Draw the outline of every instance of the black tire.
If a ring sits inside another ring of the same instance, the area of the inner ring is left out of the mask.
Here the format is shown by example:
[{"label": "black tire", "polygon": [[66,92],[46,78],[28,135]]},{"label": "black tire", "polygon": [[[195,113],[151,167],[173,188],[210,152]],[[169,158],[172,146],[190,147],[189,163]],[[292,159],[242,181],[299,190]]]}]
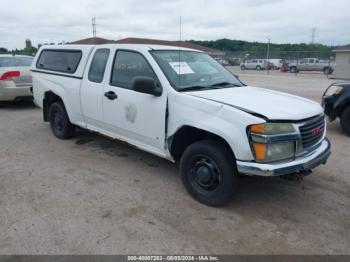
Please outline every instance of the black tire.
[{"label": "black tire", "polygon": [[55,102],[50,105],[49,112],[49,118],[50,124],[52,131],[56,137],[62,139],[66,139],[70,138],[74,135],[75,129],[74,125],[71,124],[68,117],[66,110],[64,106],[61,102]]},{"label": "black tire", "polygon": [[256,70],[260,71],[261,70],[261,66],[256,66]]},{"label": "black tire", "polygon": [[340,120],[341,126],[343,130],[347,136],[350,136],[350,106],[347,106],[342,113],[340,117]]},{"label": "black tire", "polygon": [[323,72],[325,75],[329,75],[332,74],[332,69],[328,67],[325,67],[323,71]]},{"label": "black tire", "polygon": [[297,73],[297,68],[295,67],[291,67],[290,70],[291,73]]},{"label": "black tire", "polygon": [[228,203],[231,199],[237,188],[238,180],[238,174],[233,154],[226,146],[218,142],[211,140],[204,140],[195,143],[189,146],[182,155],[180,163],[180,171],[184,185],[189,192],[195,199],[204,204],[211,206],[222,206]]}]

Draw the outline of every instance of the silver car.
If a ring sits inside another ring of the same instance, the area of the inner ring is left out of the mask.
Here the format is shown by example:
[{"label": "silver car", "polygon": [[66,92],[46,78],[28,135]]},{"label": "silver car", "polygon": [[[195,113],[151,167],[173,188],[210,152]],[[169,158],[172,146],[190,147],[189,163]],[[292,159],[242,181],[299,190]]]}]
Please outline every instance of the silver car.
[{"label": "silver car", "polygon": [[241,66],[240,66],[242,70],[250,69],[263,70],[267,68],[267,64],[265,60],[263,59],[252,59],[250,60],[246,60],[243,64],[242,62]]},{"label": "silver car", "polygon": [[0,101],[11,101],[32,98],[31,87],[32,89],[32,79],[30,71],[30,66],[34,58],[30,56],[18,55],[0,55]]}]

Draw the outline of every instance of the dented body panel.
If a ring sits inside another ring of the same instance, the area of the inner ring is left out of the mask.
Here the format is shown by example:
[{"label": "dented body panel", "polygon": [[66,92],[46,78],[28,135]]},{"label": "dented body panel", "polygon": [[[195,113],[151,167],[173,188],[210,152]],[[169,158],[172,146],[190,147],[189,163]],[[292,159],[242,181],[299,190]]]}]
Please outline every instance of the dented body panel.
[{"label": "dented body panel", "polygon": [[191,126],[217,135],[223,138],[231,147],[237,159],[248,160],[252,160],[253,158],[249,143],[247,137],[247,127],[252,124],[263,123],[266,121],[256,117],[243,111],[237,109],[220,103],[201,99],[188,93],[176,93],[169,96],[169,113],[168,136],[173,136],[182,126]]}]

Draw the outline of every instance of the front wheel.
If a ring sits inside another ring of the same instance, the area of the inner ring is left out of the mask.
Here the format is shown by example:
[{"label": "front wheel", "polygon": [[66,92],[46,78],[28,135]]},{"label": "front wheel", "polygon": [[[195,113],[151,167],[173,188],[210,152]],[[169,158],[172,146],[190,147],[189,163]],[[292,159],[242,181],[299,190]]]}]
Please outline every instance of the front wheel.
[{"label": "front wheel", "polygon": [[345,109],[342,113],[340,119],[341,126],[343,130],[346,134],[348,136],[350,136],[350,105],[345,108]]},{"label": "front wheel", "polygon": [[49,119],[51,128],[54,134],[57,138],[63,139],[67,139],[73,136],[75,131],[75,127],[70,123],[66,110],[63,104],[59,102],[52,103],[49,109]]},{"label": "front wheel", "polygon": [[200,202],[210,206],[223,206],[229,202],[237,188],[238,174],[235,164],[235,160],[233,155],[229,148],[221,143],[210,140],[205,140],[194,143],[187,148],[183,154],[180,164],[180,171],[184,185],[191,195]]}]

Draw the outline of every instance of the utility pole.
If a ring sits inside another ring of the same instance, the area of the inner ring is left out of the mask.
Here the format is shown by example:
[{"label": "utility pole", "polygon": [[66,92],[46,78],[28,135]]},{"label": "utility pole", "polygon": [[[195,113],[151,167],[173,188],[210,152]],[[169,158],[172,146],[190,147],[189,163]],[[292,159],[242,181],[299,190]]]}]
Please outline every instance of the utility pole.
[{"label": "utility pole", "polygon": [[270,56],[270,46],[271,38],[267,37],[265,38],[268,40],[267,47],[267,57],[266,55],[267,63],[267,74],[271,73],[270,72],[269,60]]},{"label": "utility pole", "polygon": [[316,27],[312,28],[311,32],[312,30],[311,39],[311,44],[314,44],[315,42],[316,32],[316,28],[314,28]]},{"label": "utility pole", "polygon": [[96,19],[94,16],[92,19],[92,29],[93,37],[96,37]]}]

